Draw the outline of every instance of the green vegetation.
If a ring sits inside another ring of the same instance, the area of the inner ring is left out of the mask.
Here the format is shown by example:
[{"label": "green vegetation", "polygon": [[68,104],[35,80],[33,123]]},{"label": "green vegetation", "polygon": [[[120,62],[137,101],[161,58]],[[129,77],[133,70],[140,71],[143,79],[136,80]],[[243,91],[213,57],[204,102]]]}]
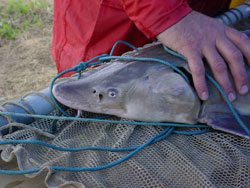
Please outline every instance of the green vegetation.
[{"label": "green vegetation", "polygon": [[5,39],[14,39],[21,33],[31,28],[37,27],[39,28],[43,27],[44,23],[48,23],[48,22],[52,23],[52,6],[51,2],[49,5],[50,0],[5,0],[7,1],[0,2],[0,38]]}]

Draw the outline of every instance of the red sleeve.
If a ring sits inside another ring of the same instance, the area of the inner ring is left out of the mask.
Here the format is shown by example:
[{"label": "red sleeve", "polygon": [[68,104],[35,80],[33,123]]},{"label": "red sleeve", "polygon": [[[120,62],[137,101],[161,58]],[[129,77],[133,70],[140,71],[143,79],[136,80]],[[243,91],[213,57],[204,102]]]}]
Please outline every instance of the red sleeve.
[{"label": "red sleeve", "polygon": [[188,4],[185,0],[120,0],[127,14],[132,21],[136,24],[137,28],[143,32],[148,38],[153,38],[162,32],[176,23],[192,11]]}]

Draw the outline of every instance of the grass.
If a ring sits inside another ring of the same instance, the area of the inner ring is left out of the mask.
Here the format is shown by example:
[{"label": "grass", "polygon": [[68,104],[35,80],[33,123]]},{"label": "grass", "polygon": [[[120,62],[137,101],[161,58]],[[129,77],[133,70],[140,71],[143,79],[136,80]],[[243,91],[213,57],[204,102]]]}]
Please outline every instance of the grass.
[{"label": "grass", "polygon": [[52,5],[49,0],[8,0],[10,1],[6,1],[0,2],[0,38],[3,39],[7,39],[9,40],[16,39],[20,33],[24,32],[29,29],[34,27],[38,28],[42,28],[44,24],[48,23],[48,22],[52,23],[52,20],[51,20],[53,12],[52,9]]}]

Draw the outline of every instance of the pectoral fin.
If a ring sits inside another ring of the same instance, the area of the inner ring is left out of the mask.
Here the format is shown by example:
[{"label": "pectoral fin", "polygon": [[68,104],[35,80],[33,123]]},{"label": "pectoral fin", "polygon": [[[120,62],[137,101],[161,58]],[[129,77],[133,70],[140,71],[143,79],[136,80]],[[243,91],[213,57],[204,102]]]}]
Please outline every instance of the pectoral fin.
[{"label": "pectoral fin", "polygon": [[[202,118],[201,122],[205,123],[213,128],[213,129],[223,131],[229,133],[247,138],[250,138],[250,134],[249,136],[246,132],[240,125],[237,121],[233,114],[228,114],[210,113],[209,115]],[[250,116],[245,116],[243,115],[239,117],[241,118],[241,119],[245,124],[250,131]]]}]

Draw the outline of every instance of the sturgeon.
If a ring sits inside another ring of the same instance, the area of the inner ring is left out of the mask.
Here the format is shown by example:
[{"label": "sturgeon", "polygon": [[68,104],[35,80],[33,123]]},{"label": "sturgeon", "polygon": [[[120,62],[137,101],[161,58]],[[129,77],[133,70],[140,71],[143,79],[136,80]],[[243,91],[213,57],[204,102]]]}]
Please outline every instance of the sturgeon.
[{"label": "sturgeon", "polygon": [[[64,105],[77,110],[86,111],[95,113],[108,114],[139,121],[154,122],[169,122],[193,124],[199,123],[203,123],[208,125],[215,129],[250,138],[240,126],[234,117],[228,106],[214,85],[208,81],[209,97],[208,101],[200,101],[194,89],[193,85],[188,83],[181,75],[170,67],[160,63],[154,62],[147,62],[116,60],[111,61],[95,69],[91,69],[84,72],[82,79],[69,80],[58,84],[53,88],[53,93],[56,99]],[[191,75],[187,63],[183,60],[166,52],[159,43],[152,43],[141,48],[138,52],[134,51],[123,54],[123,56],[134,57],[144,57],[157,58],[169,62],[182,70],[189,77],[191,82]],[[237,100],[232,103],[249,129],[250,129],[250,94],[242,96],[238,95]],[[247,71],[250,77],[249,67],[247,67]]]}]

